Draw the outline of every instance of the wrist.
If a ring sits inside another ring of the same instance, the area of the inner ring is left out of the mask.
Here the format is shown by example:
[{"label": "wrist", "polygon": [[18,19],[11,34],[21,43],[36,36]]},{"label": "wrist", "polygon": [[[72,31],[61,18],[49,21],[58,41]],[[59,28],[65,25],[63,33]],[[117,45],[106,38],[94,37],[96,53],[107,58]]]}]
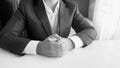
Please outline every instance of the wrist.
[{"label": "wrist", "polygon": [[36,54],[40,55],[40,52],[41,48],[40,50],[41,46],[40,48],[41,42],[39,42],[36,49]]}]

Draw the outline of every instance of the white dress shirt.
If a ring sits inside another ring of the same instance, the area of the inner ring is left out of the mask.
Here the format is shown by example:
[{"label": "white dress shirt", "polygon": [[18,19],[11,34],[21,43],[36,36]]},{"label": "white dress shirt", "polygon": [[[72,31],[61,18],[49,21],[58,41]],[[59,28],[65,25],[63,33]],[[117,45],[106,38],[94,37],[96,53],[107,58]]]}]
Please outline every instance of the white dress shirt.
[{"label": "white dress shirt", "polygon": [[[58,0],[58,2],[56,6],[54,11],[52,11],[52,9],[48,6],[47,5],[44,0],[43,1],[43,3],[45,7],[46,13],[48,17],[50,24],[52,32],[53,33],[57,32],[56,31],[58,19],[59,7],[60,2]],[[24,50],[23,53],[30,54],[35,54],[36,56],[36,49],[39,42],[40,42],[42,41],[31,40],[27,45]],[[73,42],[75,46],[75,50],[77,48],[79,48],[83,46],[83,43],[81,39],[77,36],[72,36],[70,37],[69,37]]]}]

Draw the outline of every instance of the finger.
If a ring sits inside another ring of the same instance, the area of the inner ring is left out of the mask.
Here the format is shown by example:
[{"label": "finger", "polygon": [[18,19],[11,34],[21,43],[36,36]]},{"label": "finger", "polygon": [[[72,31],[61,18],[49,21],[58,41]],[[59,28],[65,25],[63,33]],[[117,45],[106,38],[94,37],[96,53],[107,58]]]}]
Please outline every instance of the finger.
[{"label": "finger", "polygon": [[62,54],[63,50],[61,44],[55,43],[57,42],[52,42],[53,46],[52,44],[52,51],[56,52],[57,53],[61,52]]},{"label": "finger", "polygon": [[61,38],[62,37],[57,34],[54,34],[55,37]]},{"label": "finger", "polygon": [[52,35],[48,37],[53,38],[55,37],[55,34],[52,34]]},{"label": "finger", "polygon": [[51,41],[56,42],[60,40],[62,38],[57,34],[52,34],[52,35],[48,37],[49,41]]},{"label": "finger", "polygon": [[59,41],[62,37],[57,34],[54,34],[54,37],[58,39],[57,41]]},{"label": "finger", "polygon": [[51,42],[55,42],[59,39],[55,38],[49,38],[47,39]]},{"label": "finger", "polygon": [[53,34],[49,37],[56,38],[62,38],[57,34]]}]

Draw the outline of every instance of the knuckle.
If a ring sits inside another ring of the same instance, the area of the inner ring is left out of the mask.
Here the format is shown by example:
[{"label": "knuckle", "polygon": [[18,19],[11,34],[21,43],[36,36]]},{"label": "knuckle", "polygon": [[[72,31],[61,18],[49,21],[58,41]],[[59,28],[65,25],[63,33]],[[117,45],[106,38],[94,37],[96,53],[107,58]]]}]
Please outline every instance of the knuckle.
[{"label": "knuckle", "polygon": [[53,57],[59,58],[63,56],[63,54],[55,54]]}]

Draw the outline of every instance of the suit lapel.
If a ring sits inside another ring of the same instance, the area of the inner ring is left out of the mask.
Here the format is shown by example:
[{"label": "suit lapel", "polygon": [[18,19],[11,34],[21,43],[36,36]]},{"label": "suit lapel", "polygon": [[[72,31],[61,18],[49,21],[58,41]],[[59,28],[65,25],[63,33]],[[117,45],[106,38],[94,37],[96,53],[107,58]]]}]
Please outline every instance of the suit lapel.
[{"label": "suit lapel", "polygon": [[51,35],[52,33],[49,21],[46,13],[44,5],[42,1],[43,0],[38,0],[36,4],[35,11],[36,9],[36,13],[40,20],[41,20],[41,24],[42,23],[44,28],[48,35]]},{"label": "suit lapel", "polygon": [[[48,35],[51,35],[52,33],[49,21],[46,13],[44,5],[42,1],[43,0],[38,0],[36,3],[36,9],[35,7],[36,13],[37,15],[42,22],[40,23],[42,23],[44,28]],[[65,5],[62,0],[60,2],[59,12],[58,17],[58,22],[57,29],[56,29],[58,34],[62,36],[63,34],[61,33],[63,33],[65,29],[64,28],[66,27],[68,20],[68,16],[69,12],[67,8],[66,9]]]},{"label": "suit lapel", "polygon": [[68,26],[67,22],[68,24],[68,16],[69,12],[62,0],[61,0],[60,5],[59,14],[58,23],[58,27],[60,27],[56,29],[60,32],[58,32],[60,36],[61,35],[62,36],[66,26],[67,24]]}]

